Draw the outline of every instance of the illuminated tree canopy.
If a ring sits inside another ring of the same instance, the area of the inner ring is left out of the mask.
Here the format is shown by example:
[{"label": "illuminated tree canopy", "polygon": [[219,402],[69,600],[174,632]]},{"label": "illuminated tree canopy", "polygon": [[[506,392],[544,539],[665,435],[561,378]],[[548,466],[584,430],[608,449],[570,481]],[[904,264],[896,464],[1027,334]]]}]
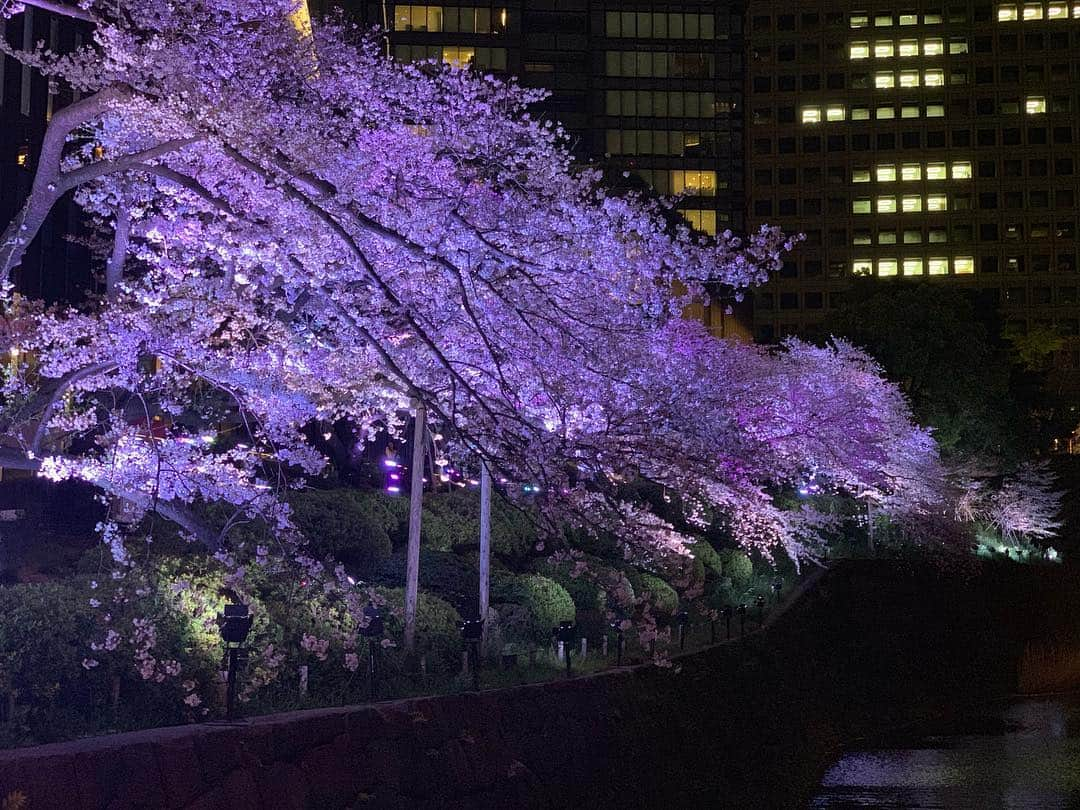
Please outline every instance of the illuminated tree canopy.
[{"label": "illuminated tree canopy", "polygon": [[[685,555],[687,537],[636,505],[619,502],[608,483],[631,471],[678,492],[691,510],[724,515],[737,542],[768,553],[780,546],[797,559],[813,552],[813,519],[778,507],[771,493],[811,478],[829,488],[874,496],[898,513],[923,510],[932,499],[938,459],[930,435],[913,424],[905,399],[868,356],[844,343],[823,349],[792,340],[777,350],[718,341],[680,313],[711,284],[742,291],[777,268],[785,237],[769,228],[742,243],[727,233],[714,241],[666,224],[660,203],[604,192],[596,170],[573,165],[560,129],[528,114],[542,93],[444,64],[395,64],[361,31],[336,17],[296,29],[292,0],[85,0],[70,12],[93,25],[92,42],[76,53],[21,52],[17,56],[82,95],[52,117],[28,202],[0,237],[0,271],[7,279],[49,211],[68,192],[113,235],[104,295],[76,308],[35,310],[5,290],[8,347],[24,358],[4,380],[4,465],[33,468],[54,479],[82,478],[141,509],[156,509],[220,552],[227,538],[200,525],[191,506],[214,501],[234,505],[240,518],[265,517],[287,537],[291,523],[281,494],[326,463],[302,433],[307,424],[348,419],[369,436],[382,425],[397,429],[410,402],[419,400],[459,451],[480,454],[501,477],[539,483],[538,510],[551,529],[568,522],[616,533],[632,556]],[[223,447],[213,428],[229,418],[243,424],[245,441]]]}]

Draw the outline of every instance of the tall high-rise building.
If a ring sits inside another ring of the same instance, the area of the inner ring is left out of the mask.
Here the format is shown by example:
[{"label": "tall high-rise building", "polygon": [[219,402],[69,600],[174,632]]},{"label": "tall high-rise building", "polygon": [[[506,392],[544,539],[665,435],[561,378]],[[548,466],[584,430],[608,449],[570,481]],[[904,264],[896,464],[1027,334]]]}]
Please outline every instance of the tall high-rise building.
[{"label": "tall high-rise building", "polygon": [[[547,88],[551,93],[542,112],[562,123],[572,136],[572,147],[582,160],[597,162],[613,186],[647,186],[664,195],[684,195],[678,207],[685,220],[706,233],[743,229],[742,4],[704,0],[626,3],[597,0],[522,0],[484,5],[411,4],[355,0],[323,0],[313,5],[317,11],[338,4],[364,22],[384,28],[389,52],[398,60],[435,59],[517,77],[526,86]],[[740,318],[733,318],[725,305],[714,305],[696,312],[717,335],[740,333]]]},{"label": "tall high-rise building", "polygon": [[828,0],[753,3],[747,13],[747,172],[748,226],[769,222],[808,236],[775,280],[755,297],[755,331],[762,341],[813,330],[830,308],[838,306],[853,276],[959,285],[1000,306],[1006,328],[1021,333],[1037,329],[1052,329],[1070,338],[1060,364],[1080,368],[1080,278],[1077,274],[1077,201],[1080,154],[1077,119],[1080,62],[1080,2],[1059,0],[993,3],[957,0],[907,0],[866,4]]},{"label": "tall high-rise building", "polygon": [[[71,101],[70,93],[55,94],[44,77],[8,56],[0,54],[0,228],[6,225],[23,204],[29,192],[44,132],[54,110]],[[79,213],[73,204],[65,202],[56,207],[28,249],[13,278],[18,291],[30,297],[51,301],[74,300],[83,296],[91,283],[90,260],[86,248],[72,240],[80,231]],[[15,49],[32,49],[36,42],[43,42],[53,51],[70,50],[80,44],[85,35],[81,24],[27,6],[26,11],[7,21],[0,20],[0,35]]]}]

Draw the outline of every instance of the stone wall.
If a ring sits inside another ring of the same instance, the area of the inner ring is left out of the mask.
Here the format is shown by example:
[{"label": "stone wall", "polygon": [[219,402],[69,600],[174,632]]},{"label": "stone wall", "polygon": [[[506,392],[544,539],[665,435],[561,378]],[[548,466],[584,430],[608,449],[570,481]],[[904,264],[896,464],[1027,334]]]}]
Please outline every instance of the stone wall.
[{"label": "stone wall", "polygon": [[245,810],[249,808],[493,808],[799,808],[844,742],[883,723],[902,722],[916,712],[1009,690],[1016,645],[1002,629],[1003,609],[979,579],[949,579],[901,565],[849,564],[837,568],[764,634],[678,659],[671,668],[637,667],[551,683],[495,691],[261,717],[233,725],[203,725],[152,730],[0,753],[0,797],[19,790],[29,799],[22,810],[121,808]]}]

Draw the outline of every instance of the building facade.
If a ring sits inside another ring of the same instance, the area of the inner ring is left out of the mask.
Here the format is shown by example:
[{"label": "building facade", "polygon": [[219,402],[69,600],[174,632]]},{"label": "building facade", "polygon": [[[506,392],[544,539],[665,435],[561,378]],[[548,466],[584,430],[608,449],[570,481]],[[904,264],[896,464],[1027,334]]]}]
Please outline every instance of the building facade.
[{"label": "building facade", "polygon": [[1080,302],[1077,271],[1077,173],[1080,162],[1077,110],[1080,100],[1080,2],[1060,0],[998,3],[921,0],[863,3],[810,0],[783,3],[754,1],[747,13],[745,94],[747,101],[747,224],[773,223],[807,236],[775,280],[755,296],[755,334],[766,342],[793,333],[813,333],[829,309],[839,305],[852,276],[960,285],[999,307],[1007,329],[1021,334],[1044,328],[1067,336],[1067,348],[1058,359],[1066,377],[1075,378],[1080,361]]}]

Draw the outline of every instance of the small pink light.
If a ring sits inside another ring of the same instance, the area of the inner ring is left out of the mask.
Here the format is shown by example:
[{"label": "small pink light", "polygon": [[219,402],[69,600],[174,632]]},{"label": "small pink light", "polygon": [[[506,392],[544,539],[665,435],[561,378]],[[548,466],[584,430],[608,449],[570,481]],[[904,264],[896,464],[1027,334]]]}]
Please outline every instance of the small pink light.
[{"label": "small pink light", "polygon": [[390,479],[395,481],[400,480],[400,476],[396,473],[392,473],[388,475]]},{"label": "small pink light", "polygon": [[384,466],[392,468],[397,467],[398,463],[394,459],[386,458],[383,461]]},{"label": "small pink light", "polygon": [[401,491],[400,487],[396,486],[388,486],[386,489],[387,492],[392,493],[400,493]]}]

